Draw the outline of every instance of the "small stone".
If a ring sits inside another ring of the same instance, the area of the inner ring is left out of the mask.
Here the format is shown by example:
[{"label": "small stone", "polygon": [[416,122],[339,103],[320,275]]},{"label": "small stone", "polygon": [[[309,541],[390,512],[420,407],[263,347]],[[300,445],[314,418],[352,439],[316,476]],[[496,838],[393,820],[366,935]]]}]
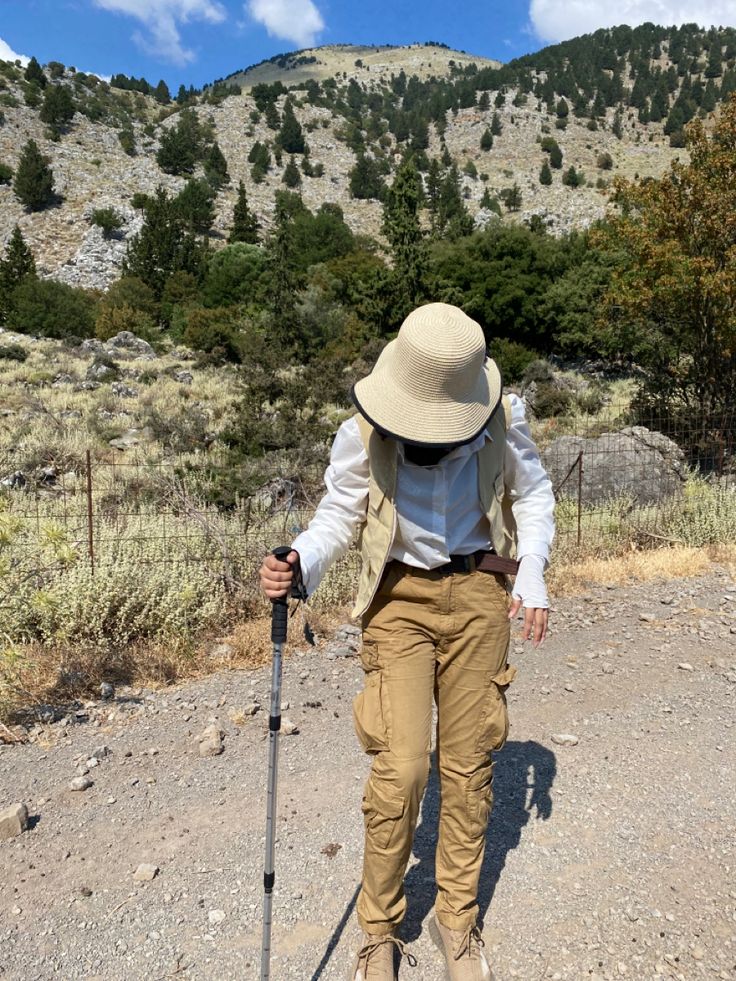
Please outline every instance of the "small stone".
[{"label": "small stone", "polygon": [[109,746],[105,745],[100,745],[93,750],[91,757],[97,761],[100,761],[112,755],[113,751]]},{"label": "small stone", "polygon": [[113,698],[115,693],[115,688],[111,683],[107,682],[102,682],[100,686],[100,695],[101,699],[105,700],[109,700]]},{"label": "small stone", "polygon": [[20,803],[11,806],[0,811],[0,840],[5,840],[19,835],[28,828],[28,811],[25,804]]},{"label": "small stone", "polygon": [[576,746],[579,742],[579,738],[573,734],[566,734],[554,734],[551,736],[552,742],[558,745],[565,746]]},{"label": "small stone", "polygon": [[216,726],[209,726],[203,733],[199,741],[199,753],[200,757],[209,757],[222,754],[224,750],[223,739],[223,732]]},{"label": "small stone", "polygon": [[548,695],[551,694],[551,690],[547,687],[541,687],[540,689],[540,693],[544,695]]},{"label": "small stone", "polygon": [[87,776],[79,776],[72,779],[69,784],[69,790],[77,792],[84,791],[93,786],[93,781]]},{"label": "small stone", "polygon": [[678,664],[678,669],[685,671],[691,672],[694,670],[692,665],[688,662],[682,662]]},{"label": "small stone", "polygon": [[92,896],[92,890],[86,886],[81,886],[79,892],[83,897],[88,898]]},{"label": "small stone", "polygon": [[296,724],[286,717],[283,717],[281,724],[281,732],[285,735],[295,735],[299,733],[299,729]]},{"label": "small stone", "polygon": [[608,664],[604,664],[601,669],[603,674],[612,675],[615,671],[614,667]]},{"label": "small stone", "polygon": [[142,882],[148,882],[153,880],[159,872],[159,867],[151,863],[141,863],[136,869],[133,875],[134,880]]},{"label": "small stone", "polygon": [[692,955],[694,959],[699,961],[704,959],[705,955],[705,952],[702,947],[696,945],[692,951]]},{"label": "small stone", "polygon": [[213,909],[208,912],[208,919],[209,923],[214,925],[222,923],[226,917],[226,913],[222,910],[217,909]]},{"label": "small stone", "polygon": [[243,709],[243,714],[246,716],[254,716],[260,709],[260,705],[256,702],[252,702],[245,705]]}]

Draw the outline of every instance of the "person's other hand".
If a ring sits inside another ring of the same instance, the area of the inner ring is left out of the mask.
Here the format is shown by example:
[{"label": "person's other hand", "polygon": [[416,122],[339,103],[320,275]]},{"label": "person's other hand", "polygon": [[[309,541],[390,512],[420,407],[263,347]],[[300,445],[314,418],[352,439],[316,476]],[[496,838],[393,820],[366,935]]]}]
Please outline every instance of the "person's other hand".
[{"label": "person's other hand", "polygon": [[260,569],[260,577],[261,587],[268,600],[274,600],[287,596],[290,591],[294,573],[294,567],[299,559],[299,553],[293,550],[286,556],[286,561],[281,561],[269,553],[264,559]]},{"label": "person's other hand", "polygon": [[[549,613],[548,608],[526,607],[524,611],[524,620],[522,632],[522,639],[527,640],[531,639],[535,648],[545,640],[548,630],[548,617]],[[522,598],[513,598],[508,615],[510,619],[514,619],[518,614],[522,606]]]}]

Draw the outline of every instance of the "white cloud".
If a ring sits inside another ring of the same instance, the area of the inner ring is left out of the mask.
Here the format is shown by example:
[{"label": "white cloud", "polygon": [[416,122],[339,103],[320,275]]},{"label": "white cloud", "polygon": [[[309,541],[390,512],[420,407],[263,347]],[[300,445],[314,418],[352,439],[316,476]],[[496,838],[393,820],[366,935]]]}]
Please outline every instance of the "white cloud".
[{"label": "white cloud", "polygon": [[326,27],[322,17],[312,0],[249,0],[246,6],[247,11],[255,21],[265,26],[270,35],[293,42],[300,48],[308,48],[315,45],[317,34]]},{"label": "white cloud", "polygon": [[96,6],[114,12],[126,14],[139,20],[146,27],[146,32],[135,31],[132,39],[150,54],[178,64],[185,64],[195,60],[194,52],[184,46],[180,32],[180,25],[196,20],[214,24],[223,22],[226,18],[226,12],[219,0],[93,0]]},{"label": "white cloud", "polygon": [[681,25],[685,23],[697,23],[703,26],[736,26],[736,0],[657,0],[620,0],[615,4],[601,0],[531,0],[529,13],[532,26],[536,35],[544,41],[557,42],[604,28],[625,24],[634,27],[648,21],[663,26]]},{"label": "white cloud", "polygon": [[12,50],[10,46],[0,37],[0,60],[13,62],[19,60],[23,66],[27,65],[30,59],[28,56],[18,54]]}]

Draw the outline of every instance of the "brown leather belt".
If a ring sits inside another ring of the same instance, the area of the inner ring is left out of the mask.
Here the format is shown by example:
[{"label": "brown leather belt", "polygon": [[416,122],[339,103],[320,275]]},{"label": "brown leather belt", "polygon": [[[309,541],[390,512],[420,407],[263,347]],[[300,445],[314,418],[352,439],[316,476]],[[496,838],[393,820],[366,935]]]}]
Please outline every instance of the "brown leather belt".
[{"label": "brown leather belt", "polygon": [[511,575],[516,575],[519,567],[519,561],[503,557],[494,552],[480,550],[469,555],[451,555],[448,563],[438,567],[434,570],[446,574],[458,572],[482,571],[487,572],[498,572]]}]

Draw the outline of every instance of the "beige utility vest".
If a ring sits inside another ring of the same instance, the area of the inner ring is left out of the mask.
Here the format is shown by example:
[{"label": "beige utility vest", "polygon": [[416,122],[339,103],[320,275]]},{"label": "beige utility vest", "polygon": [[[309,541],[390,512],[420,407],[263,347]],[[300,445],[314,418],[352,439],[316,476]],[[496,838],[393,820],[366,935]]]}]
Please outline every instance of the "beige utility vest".
[{"label": "beige utility vest", "polygon": [[[397,440],[383,437],[358,413],[357,421],[369,463],[369,492],[366,518],[361,528],[359,538],[362,564],[356,601],[352,613],[352,617],[361,617],[370,604],[376,592],[396,534],[397,522],[395,500],[398,452]],[[507,428],[510,424],[511,404],[505,395],[488,422],[486,432],[490,437],[478,451],[478,491],[482,509],[488,519],[492,546],[499,555],[514,558],[516,550],[516,530],[509,500],[504,491],[504,460]]]}]

